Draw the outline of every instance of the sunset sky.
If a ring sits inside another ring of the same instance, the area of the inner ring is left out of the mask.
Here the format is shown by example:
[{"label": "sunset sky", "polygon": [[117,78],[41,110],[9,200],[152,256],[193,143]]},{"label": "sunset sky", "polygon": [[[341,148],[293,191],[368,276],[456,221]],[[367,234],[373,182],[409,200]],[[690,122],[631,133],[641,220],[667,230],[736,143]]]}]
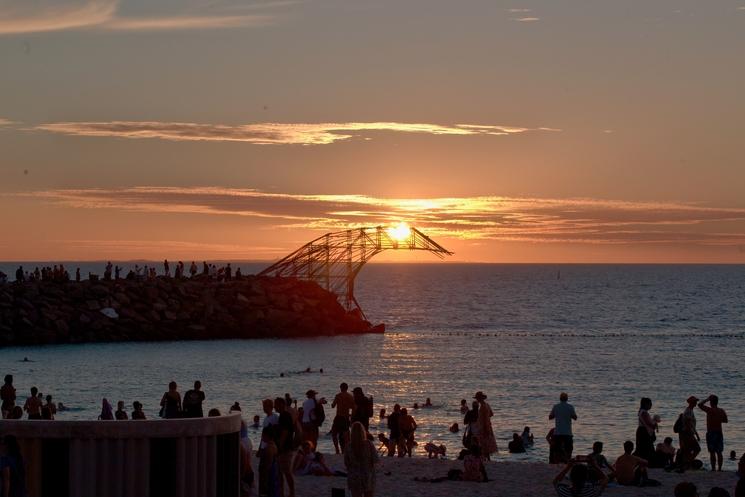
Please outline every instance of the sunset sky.
[{"label": "sunset sky", "polygon": [[[554,0],[372,0],[0,0],[0,260],[201,259],[274,260],[327,231],[408,222],[454,252],[453,262],[745,262],[745,0],[570,1]],[[411,260],[411,254],[385,253],[379,260]],[[425,253],[416,260],[438,260]]]}]

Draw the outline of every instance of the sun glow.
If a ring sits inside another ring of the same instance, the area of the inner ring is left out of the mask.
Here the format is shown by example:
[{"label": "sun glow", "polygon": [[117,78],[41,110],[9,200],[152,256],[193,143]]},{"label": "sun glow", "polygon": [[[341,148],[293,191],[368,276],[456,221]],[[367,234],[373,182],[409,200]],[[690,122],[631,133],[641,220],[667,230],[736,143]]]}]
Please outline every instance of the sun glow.
[{"label": "sun glow", "polygon": [[411,230],[409,226],[405,222],[400,222],[399,224],[393,227],[387,229],[388,235],[395,240],[400,241],[398,242],[404,241],[409,238],[411,234]]}]

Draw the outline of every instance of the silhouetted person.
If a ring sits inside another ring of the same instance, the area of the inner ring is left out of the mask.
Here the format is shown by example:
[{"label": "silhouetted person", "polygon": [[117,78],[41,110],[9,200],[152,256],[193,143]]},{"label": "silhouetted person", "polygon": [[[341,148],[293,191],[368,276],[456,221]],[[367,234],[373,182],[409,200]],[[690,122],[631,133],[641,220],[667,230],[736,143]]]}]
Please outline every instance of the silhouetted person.
[{"label": "silhouetted person", "polygon": [[[723,423],[728,423],[727,415],[725,411],[718,407],[718,398],[715,394],[698,403],[699,408],[707,413],[706,421],[707,427],[706,438],[707,448],[710,455],[712,471],[718,468],[718,472],[722,470],[724,444],[722,426]],[[707,402],[711,405],[707,406]]]},{"label": "silhouetted person", "polygon": [[553,437],[553,441],[558,454],[563,455],[561,462],[567,462],[572,458],[573,446],[572,420],[577,420],[577,416],[574,407],[568,403],[568,395],[565,393],[561,393],[559,403],[554,405],[549,416],[549,420],[555,420],[555,427]]}]

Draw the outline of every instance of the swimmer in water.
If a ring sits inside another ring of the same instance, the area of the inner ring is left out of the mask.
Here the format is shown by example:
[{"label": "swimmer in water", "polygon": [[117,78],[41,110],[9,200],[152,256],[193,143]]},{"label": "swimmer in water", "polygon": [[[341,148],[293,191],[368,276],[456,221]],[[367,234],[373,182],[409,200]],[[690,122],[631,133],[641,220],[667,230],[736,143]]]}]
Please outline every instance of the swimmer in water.
[{"label": "swimmer in water", "polygon": [[430,398],[426,398],[426,399],[425,403],[423,407],[427,408],[432,407],[433,407],[432,403]]}]

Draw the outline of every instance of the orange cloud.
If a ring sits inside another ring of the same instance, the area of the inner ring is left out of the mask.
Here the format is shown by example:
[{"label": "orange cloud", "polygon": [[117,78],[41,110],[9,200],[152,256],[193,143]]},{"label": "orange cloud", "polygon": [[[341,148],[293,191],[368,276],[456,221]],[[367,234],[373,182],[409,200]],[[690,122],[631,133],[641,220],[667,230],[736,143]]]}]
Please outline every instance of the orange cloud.
[{"label": "orange cloud", "polygon": [[187,214],[244,216],[264,219],[274,228],[309,229],[327,231],[404,222],[440,237],[469,240],[523,241],[541,243],[569,242],[587,244],[641,244],[680,243],[710,245],[742,245],[745,241],[745,209],[672,202],[636,202],[596,199],[560,199],[499,197],[495,196],[410,199],[381,198],[362,195],[309,195],[261,192],[256,190],[213,187],[133,187],[112,189],[52,190],[15,194],[76,208]]},{"label": "orange cloud", "polygon": [[219,15],[212,14],[208,15],[178,15],[166,17],[126,17],[117,15],[120,0],[40,0],[32,2],[15,1],[10,6],[0,0],[0,35],[7,35],[83,29],[91,29],[107,31],[143,31],[193,29],[215,29],[267,25],[273,17],[265,15],[248,15],[241,12],[251,8],[269,8],[291,4],[287,2],[268,2],[264,4],[250,4],[241,9]]},{"label": "orange cloud", "polygon": [[277,144],[325,145],[357,137],[374,132],[391,132],[439,135],[486,135],[503,136],[534,131],[561,131],[553,128],[531,128],[497,125],[483,125],[467,124],[445,125],[418,123],[376,122],[316,123],[262,123],[239,125],[207,124],[168,122],[147,122],[114,121],[110,122],[68,122],[48,123],[35,126],[33,130],[76,136],[109,137],[136,139],[152,138],[173,141],[232,141],[266,145]]}]

